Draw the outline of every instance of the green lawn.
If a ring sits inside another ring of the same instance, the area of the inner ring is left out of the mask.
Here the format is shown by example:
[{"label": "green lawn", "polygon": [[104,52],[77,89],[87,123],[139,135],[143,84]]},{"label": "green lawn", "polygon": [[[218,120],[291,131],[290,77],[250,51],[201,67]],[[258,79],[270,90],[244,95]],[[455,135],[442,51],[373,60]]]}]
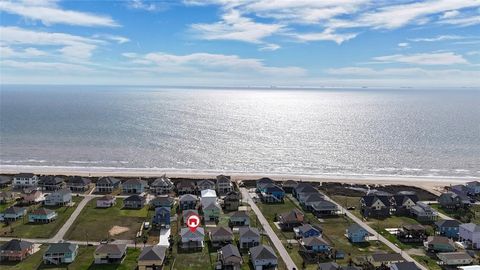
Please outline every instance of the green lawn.
[{"label": "green lawn", "polygon": [[15,204],[15,201],[13,201],[8,203],[2,204],[0,204],[0,212],[2,212],[11,206]]},{"label": "green lawn", "polygon": [[58,216],[56,220],[50,223],[44,224],[38,224],[28,223],[28,214],[34,209],[40,207],[39,205],[31,206],[29,207],[27,215],[25,218],[12,223],[7,227],[3,222],[0,228],[0,235],[5,236],[9,236],[25,238],[49,238],[54,236],[55,234],[72,214],[83,197],[73,197],[72,199],[75,204],[73,207],[67,206],[57,207],[45,206],[45,208],[51,209],[57,212]]},{"label": "green lawn", "polygon": [[[110,208],[96,208],[96,198],[87,204],[79,216],[66,235],[66,239],[86,241],[84,240],[95,241],[99,241],[103,239],[128,239],[133,240],[141,226],[142,222],[150,220],[153,214],[153,211],[149,211],[147,206],[138,210],[122,209],[123,205],[122,200],[117,200],[117,204]],[[128,231],[115,235],[110,235],[109,232],[113,226],[118,226],[128,228]]]},{"label": "green lawn", "polygon": [[430,270],[441,270],[442,268],[437,264],[436,260],[433,259],[427,256],[412,255],[410,256],[416,260],[416,261],[425,266]]},{"label": "green lawn", "polygon": [[468,210],[460,209],[447,209],[443,208],[438,204],[432,204],[431,207],[435,209],[439,212],[444,214],[450,217],[458,220],[463,223],[467,223],[470,222],[478,224],[480,223],[480,206],[478,205],[474,205],[470,206]]}]

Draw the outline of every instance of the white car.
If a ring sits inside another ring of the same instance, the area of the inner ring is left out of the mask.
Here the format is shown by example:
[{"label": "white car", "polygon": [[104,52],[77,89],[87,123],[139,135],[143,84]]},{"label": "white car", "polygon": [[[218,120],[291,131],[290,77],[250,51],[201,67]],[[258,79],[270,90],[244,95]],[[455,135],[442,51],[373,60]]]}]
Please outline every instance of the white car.
[{"label": "white car", "polygon": [[150,223],[148,222],[144,222],[144,229],[148,229],[150,227]]}]

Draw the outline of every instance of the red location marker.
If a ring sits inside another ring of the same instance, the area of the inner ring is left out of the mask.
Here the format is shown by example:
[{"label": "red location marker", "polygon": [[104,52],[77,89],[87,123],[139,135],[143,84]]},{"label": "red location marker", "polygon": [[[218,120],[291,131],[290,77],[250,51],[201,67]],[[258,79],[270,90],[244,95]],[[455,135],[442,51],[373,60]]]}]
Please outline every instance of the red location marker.
[{"label": "red location marker", "polygon": [[200,218],[199,216],[195,214],[192,214],[187,218],[186,225],[189,227],[190,231],[195,232],[197,228],[200,224]]}]

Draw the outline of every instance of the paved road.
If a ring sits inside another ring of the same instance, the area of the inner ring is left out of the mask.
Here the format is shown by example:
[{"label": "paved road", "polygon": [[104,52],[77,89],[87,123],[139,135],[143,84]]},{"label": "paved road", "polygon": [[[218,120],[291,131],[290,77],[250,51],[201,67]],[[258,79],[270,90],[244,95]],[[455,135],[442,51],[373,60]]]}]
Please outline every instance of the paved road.
[{"label": "paved road", "polygon": [[54,242],[58,242],[62,240],[65,236],[65,235],[73,223],[77,218],[87,203],[94,198],[94,197],[90,195],[86,195],[83,200],[80,202],[75,210],[69,218],[60,229],[55,236],[51,239],[53,243]]},{"label": "paved road", "polygon": [[401,254],[404,259],[408,261],[413,262],[422,270],[428,270],[427,268],[420,264],[416,261],[409,255],[384,237],[378,233],[372,228],[367,224],[336,202],[324,194],[326,199],[332,202],[338,206],[344,214],[345,213],[351,219],[362,227],[369,232],[369,233],[378,237],[378,240],[382,242],[390,248],[395,252]]},{"label": "paved road", "polygon": [[249,193],[245,188],[240,188],[243,199],[247,201],[257,216],[265,231],[268,235],[275,247],[278,251],[281,257],[284,261],[286,265],[288,270],[299,269],[294,263],[290,256],[278,237],[273,230],[257,206],[253,201]]}]

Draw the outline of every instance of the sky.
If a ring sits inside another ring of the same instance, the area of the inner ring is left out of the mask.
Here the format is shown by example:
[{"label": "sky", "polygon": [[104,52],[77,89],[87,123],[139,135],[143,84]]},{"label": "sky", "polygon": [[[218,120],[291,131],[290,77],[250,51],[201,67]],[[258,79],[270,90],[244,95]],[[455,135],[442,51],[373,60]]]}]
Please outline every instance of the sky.
[{"label": "sky", "polygon": [[160,0],[156,1],[136,0],[0,0],[0,79],[2,84],[94,84],[119,85],[238,86],[247,87],[264,86],[313,87],[408,87],[431,88],[458,87],[480,88],[480,0],[436,0],[422,1],[400,0],[194,0]]}]

